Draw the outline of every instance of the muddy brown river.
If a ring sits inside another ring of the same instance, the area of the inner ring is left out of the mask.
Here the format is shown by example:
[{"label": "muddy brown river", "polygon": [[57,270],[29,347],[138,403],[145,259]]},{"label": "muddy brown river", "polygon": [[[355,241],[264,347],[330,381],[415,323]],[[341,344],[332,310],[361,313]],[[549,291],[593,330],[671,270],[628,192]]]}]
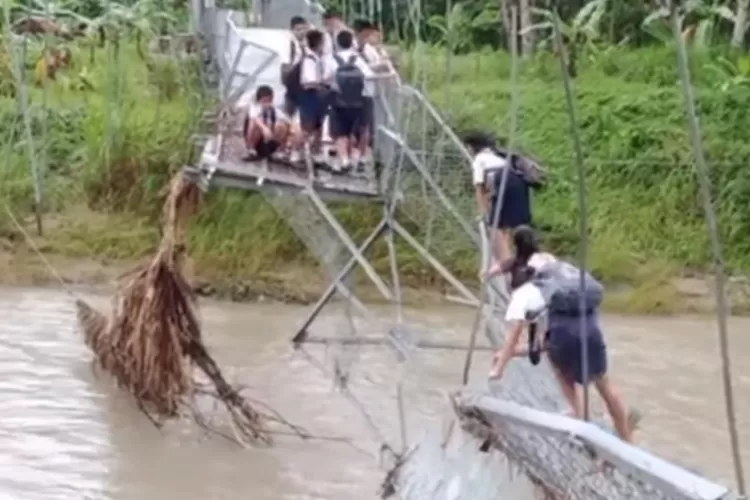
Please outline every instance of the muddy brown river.
[{"label": "muddy brown river", "polygon": [[[289,339],[308,308],[282,305],[243,305],[203,302],[202,313],[206,341],[232,381],[246,385],[251,396],[267,402],[287,418],[318,435],[352,438],[355,446],[333,441],[307,441],[280,435],[274,448],[242,450],[219,438],[207,436],[189,423],[172,424],[159,432],[138,412],[128,397],[112,387],[106,377],[92,374],[89,354],[76,330],[74,306],[70,297],[54,290],[0,289],[0,499],[68,500],[72,499],[183,500],[287,499],[292,500],[373,498],[382,476],[375,459],[379,441],[353,405],[334,389],[331,380],[290,349]],[[645,412],[639,443],[650,450],[721,481],[731,483],[732,471],[726,430],[715,327],[710,318],[607,318],[605,322],[611,350],[613,369],[627,397]],[[355,349],[351,387],[389,443],[399,443],[394,382],[404,377],[409,440],[416,441],[431,421],[439,420],[445,411],[446,394],[459,386],[463,355],[456,352],[423,351],[407,373],[399,370],[390,350],[378,346]],[[746,463],[750,461],[750,367],[750,320],[733,318],[731,326],[737,396]],[[410,320],[441,333],[442,340],[465,341],[474,311],[458,307],[408,312]],[[315,332],[331,335],[344,326],[334,308],[315,324]],[[483,352],[477,359],[475,377],[484,376],[490,356]],[[308,351],[323,360],[327,353],[323,347],[308,347]],[[95,305],[107,304],[103,299],[93,299]],[[384,320],[391,311],[382,310]]]}]

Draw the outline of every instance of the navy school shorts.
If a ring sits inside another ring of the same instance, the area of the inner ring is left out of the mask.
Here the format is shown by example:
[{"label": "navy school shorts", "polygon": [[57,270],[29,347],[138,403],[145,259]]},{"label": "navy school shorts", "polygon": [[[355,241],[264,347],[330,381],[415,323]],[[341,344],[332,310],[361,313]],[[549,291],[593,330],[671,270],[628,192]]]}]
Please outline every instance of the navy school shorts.
[{"label": "navy school shorts", "polygon": [[303,89],[297,96],[297,102],[300,118],[300,124],[303,129],[308,131],[315,130],[322,128],[327,113],[328,101],[325,92],[315,89]]},{"label": "navy school shorts", "polygon": [[[585,335],[580,336],[580,319],[576,316],[570,316],[550,315],[547,336],[548,357],[553,365],[564,375],[579,384],[583,384],[585,378],[590,382],[594,381],[606,374],[608,368],[606,347],[599,323],[598,314],[595,313],[587,316],[587,331]],[[588,367],[584,367],[582,352],[583,342],[586,342]],[[584,368],[587,369],[588,376],[584,378]]]},{"label": "navy school shorts", "polygon": [[361,129],[364,123],[363,120],[366,116],[364,107],[360,108],[343,108],[336,106],[332,106],[329,115],[330,119],[329,126],[331,137],[335,139],[343,138],[356,137],[360,135]]}]

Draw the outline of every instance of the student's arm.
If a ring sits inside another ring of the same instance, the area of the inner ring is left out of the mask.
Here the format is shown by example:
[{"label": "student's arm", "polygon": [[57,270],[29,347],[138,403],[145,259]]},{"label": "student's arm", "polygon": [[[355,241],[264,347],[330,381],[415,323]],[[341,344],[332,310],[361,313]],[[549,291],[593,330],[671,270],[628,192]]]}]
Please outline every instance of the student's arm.
[{"label": "student's arm", "polygon": [[510,323],[509,330],[506,340],[501,350],[497,351],[494,357],[494,364],[491,375],[498,378],[502,377],[508,362],[514,357],[519,356],[523,348],[519,348],[519,342],[525,322],[522,320]]},{"label": "student's arm", "polygon": [[489,211],[489,198],[488,193],[485,187],[484,170],[484,166],[479,159],[475,159],[472,164],[472,182],[475,188],[475,195],[479,212],[481,216],[485,214]]}]

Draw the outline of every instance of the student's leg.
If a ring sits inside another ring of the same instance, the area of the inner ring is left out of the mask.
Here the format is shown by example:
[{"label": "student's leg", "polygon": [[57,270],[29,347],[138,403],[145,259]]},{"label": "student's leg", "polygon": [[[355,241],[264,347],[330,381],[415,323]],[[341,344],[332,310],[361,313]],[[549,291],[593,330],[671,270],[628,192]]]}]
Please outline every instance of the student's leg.
[{"label": "student's leg", "polygon": [[255,120],[249,120],[245,129],[245,144],[248,151],[248,158],[257,154],[258,145],[263,142],[263,135],[259,123]]},{"label": "student's leg", "polygon": [[332,106],[329,115],[329,132],[336,148],[337,158],[338,164],[342,166],[348,163],[349,157],[349,138],[347,134],[346,110]]},{"label": "student's leg", "polygon": [[352,165],[359,164],[362,154],[361,136],[364,124],[364,107],[362,108],[349,110],[349,132],[350,156]]},{"label": "student's leg", "polygon": [[632,427],[626,406],[623,399],[607,374],[605,374],[593,381],[598,392],[604,401],[611,418],[616,431],[622,440],[628,442],[632,442]]},{"label": "student's leg", "polygon": [[583,405],[574,378],[553,363],[551,363],[555,377],[563,395],[570,409],[570,416],[580,419],[583,418]]},{"label": "student's leg", "polygon": [[369,161],[372,153],[373,139],[375,131],[374,128],[375,119],[374,112],[374,98],[367,98],[365,104],[365,108],[360,126],[359,141],[359,147],[365,161]]}]

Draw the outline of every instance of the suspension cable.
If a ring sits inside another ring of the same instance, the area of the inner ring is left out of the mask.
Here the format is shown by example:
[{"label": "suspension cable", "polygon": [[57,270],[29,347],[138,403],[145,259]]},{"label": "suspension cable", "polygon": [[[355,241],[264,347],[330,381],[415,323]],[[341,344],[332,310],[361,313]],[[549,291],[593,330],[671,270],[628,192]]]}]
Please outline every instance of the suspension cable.
[{"label": "suspension cable", "polygon": [[737,425],[729,345],[727,320],[729,313],[727,302],[725,269],[722,246],[719,234],[717,218],[712,201],[712,188],[701,140],[701,133],[693,93],[686,46],[681,34],[681,23],[678,12],[679,0],[669,1],[671,27],[677,50],[677,59],[678,71],[685,103],[686,112],[699,186],[704,207],[705,219],[710,241],[714,265],[717,311],[716,315],[722,368],[722,377],[725,400],[726,416],[738,492],[743,498],[746,494],[746,488]]},{"label": "suspension cable", "polygon": [[561,70],[567,109],[570,122],[570,131],[576,158],[577,180],[577,192],[579,215],[579,326],[579,338],[581,343],[583,400],[583,418],[586,422],[590,419],[589,368],[587,333],[588,329],[587,322],[585,288],[588,251],[588,221],[587,192],[584,161],[580,136],[578,127],[575,104],[572,88],[572,80],[567,62],[575,55],[571,52],[566,59],[566,49],[563,42],[557,0],[553,0],[552,9],[554,38]]},{"label": "suspension cable", "polygon": [[[512,165],[517,130],[517,119],[519,104],[518,65],[518,7],[517,0],[513,0],[511,4],[511,94],[510,122],[507,149],[507,157],[508,163],[502,172],[499,193],[495,193],[495,205],[491,213],[488,243],[490,250],[489,255],[491,261],[493,244],[499,233],[497,226],[505,196],[508,174]],[[479,306],[474,321],[471,333],[462,376],[462,384],[467,385],[481,319],[484,314],[484,305],[492,278],[486,276],[488,262],[485,258],[482,267],[482,287],[479,300]],[[499,255],[497,257],[500,261],[507,256]]]}]

